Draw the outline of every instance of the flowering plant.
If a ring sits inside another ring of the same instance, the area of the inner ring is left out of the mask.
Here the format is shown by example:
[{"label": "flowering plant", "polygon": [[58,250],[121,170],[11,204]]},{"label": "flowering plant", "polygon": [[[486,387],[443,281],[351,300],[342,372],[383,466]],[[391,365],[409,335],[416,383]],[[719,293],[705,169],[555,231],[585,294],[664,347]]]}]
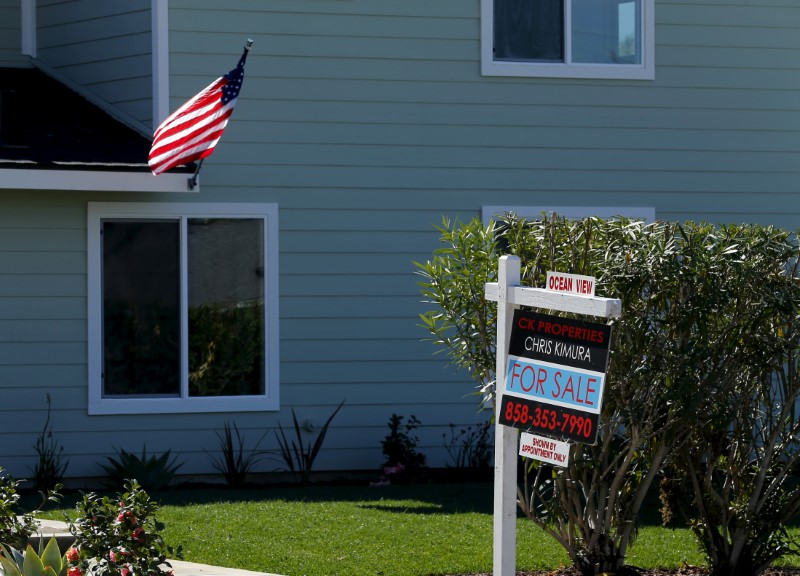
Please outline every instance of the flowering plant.
[{"label": "flowering plant", "polygon": [[20,548],[24,547],[27,540],[37,529],[37,523],[32,513],[20,513],[17,508],[20,497],[18,489],[21,482],[5,474],[2,468],[0,468],[0,543]]},{"label": "flowering plant", "polygon": [[93,493],[85,494],[76,507],[80,516],[74,522],[67,518],[71,532],[76,538],[75,545],[66,553],[69,569],[66,576],[159,576],[171,573],[167,555],[181,557],[181,549],[175,550],[165,544],[160,534],[165,526],[154,517],[158,507],[136,481],[132,480],[125,484],[125,491],[115,500],[106,496],[102,498]]}]

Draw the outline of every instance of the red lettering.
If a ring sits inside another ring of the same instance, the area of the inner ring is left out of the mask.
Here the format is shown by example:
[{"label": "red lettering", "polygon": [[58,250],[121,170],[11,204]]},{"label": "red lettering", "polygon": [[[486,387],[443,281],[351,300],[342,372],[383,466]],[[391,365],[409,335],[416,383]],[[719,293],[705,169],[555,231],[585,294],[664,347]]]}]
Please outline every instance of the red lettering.
[{"label": "red lettering", "polygon": [[[532,366],[527,365],[523,368],[520,380],[520,385],[523,391],[528,392],[532,389],[535,381],[534,374],[533,375],[534,370]],[[530,379],[530,386],[526,387],[524,381],[524,376],[527,372],[531,372]]]},{"label": "red lettering", "polygon": [[581,399],[580,395],[581,393],[582,376],[579,376],[578,380],[577,395],[573,398],[579,403],[585,403],[584,399]]},{"label": "red lettering", "polygon": [[561,394],[561,388],[560,384],[559,379],[562,375],[562,371],[556,371],[553,379],[556,389],[551,393],[554,398],[558,398]]},{"label": "red lettering", "polygon": [[537,383],[536,381],[537,386],[535,394],[539,394],[544,395],[544,390],[542,384],[547,381],[547,370],[544,368],[539,368],[537,376]]},{"label": "red lettering", "polygon": [[569,391],[570,394],[574,403],[575,399],[575,393],[573,383],[573,378],[574,377],[570,376],[565,387],[564,391],[561,395],[562,400]]},{"label": "red lettering", "polygon": [[587,386],[585,398],[585,402],[589,405],[593,405],[595,404],[591,401],[589,399],[590,394],[594,394],[597,390],[591,386],[593,383],[597,382],[597,378],[593,377],[587,378]]},{"label": "red lettering", "polygon": [[510,384],[507,389],[513,389],[515,379],[520,379],[520,385],[522,387],[520,374],[516,371],[521,365],[515,361],[512,365],[512,367],[510,380]]}]

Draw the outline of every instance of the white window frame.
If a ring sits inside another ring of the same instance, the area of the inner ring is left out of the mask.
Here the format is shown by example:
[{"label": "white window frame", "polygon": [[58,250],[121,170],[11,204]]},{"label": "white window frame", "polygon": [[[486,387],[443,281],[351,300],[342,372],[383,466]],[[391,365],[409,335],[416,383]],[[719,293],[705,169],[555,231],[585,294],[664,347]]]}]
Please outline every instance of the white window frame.
[{"label": "white window frame", "polygon": [[[279,338],[278,329],[279,311],[278,288],[278,205],[271,203],[258,204],[192,203],[90,203],[87,208],[87,245],[88,393],[88,411],[89,415],[273,411],[279,409]],[[102,280],[102,251],[101,232],[103,219],[134,218],[178,219],[181,224],[181,259],[182,263],[180,292],[182,301],[181,324],[181,396],[173,398],[121,397],[104,398],[102,394],[102,359],[103,337],[102,314],[103,301]],[[186,274],[186,223],[189,218],[263,218],[264,224],[265,391],[263,395],[200,397],[189,397],[187,350],[188,316],[186,308],[188,289]]]},{"label": "white window frame", "polygon": [[481,74],[486,76],[570,78],[589,78],[604,79],[655,80],[655,0],[641,0],[642,64],[588,64],[571,62],[570,38],[571,24],[571,0],[565,0],[564,18],[565,22],[565,62],[518,62],[498,61],[494,60],[494,0],[481,0]]}]

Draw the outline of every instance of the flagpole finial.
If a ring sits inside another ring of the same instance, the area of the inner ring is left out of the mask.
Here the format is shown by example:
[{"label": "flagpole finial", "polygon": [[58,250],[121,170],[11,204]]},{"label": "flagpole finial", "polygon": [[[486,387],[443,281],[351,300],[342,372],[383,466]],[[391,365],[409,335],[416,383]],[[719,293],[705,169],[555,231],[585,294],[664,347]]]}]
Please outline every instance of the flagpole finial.
[{"label": "flagpole finial", "polygon": [[244,47],[246,51],[249,51],[253,43],[253,39],[249,38],[246,41],[245,47]]}]

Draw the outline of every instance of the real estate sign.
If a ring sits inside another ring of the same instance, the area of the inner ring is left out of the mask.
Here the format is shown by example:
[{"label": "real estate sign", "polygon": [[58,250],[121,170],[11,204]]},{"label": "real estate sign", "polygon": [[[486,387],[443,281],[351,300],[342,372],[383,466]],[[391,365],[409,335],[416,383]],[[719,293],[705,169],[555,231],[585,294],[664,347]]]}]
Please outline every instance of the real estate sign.
[{"label": "real estate sign", "polygon": [[509,348],[505,387],[502,391],[499,419],[501,424],[560,439],[592,444],[596,441],[599,416],[601,409],[611,330],[609,325],[518,310],[514,312]]}]

